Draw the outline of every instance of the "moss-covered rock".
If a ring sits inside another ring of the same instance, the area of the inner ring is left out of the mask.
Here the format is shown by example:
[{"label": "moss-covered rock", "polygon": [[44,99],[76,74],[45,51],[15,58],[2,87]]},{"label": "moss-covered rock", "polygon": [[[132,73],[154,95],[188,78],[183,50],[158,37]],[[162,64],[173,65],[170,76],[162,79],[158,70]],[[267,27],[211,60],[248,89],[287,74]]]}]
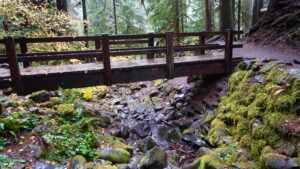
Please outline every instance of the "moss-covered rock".
[{"label": "moss-covered rock", "polygon": [[113,149],[109,150],[103,150],[99,152],[99,157],[105,160],[111,161],[113,163],[129,163],[130,159],[130,153],[127,151],[123,149]]},{"label": "moss-covered rock", "polygon": [[84,169],[117,169],[117,167],[109,165],[110,164],[95,164],[91,162],[90,163],[86,163],[83,168]]},{"label": "moss-covered rock", "polygon": [[210,154],[208,154],[201,157],[195,161],[191,164],[185,166],[184,169],[221,169],[226,168],[226,164],[220,160],[217,156]]},{"label": "moss-covered rock", "polygon": [[79,155],[78,155],[74,156],[74,157],[70,159],[70,168],[75,169],[83,169],[85,162],[86,164],[86,160],[83,156]]},{"label": "moss-covered rock", "polygon": [[155,147],[149,151],[146,156],[143,157],[139,164],[139,168],[142,169],[162,169],[166,167],[167,167],[167,154],[162,148],[158,147]]},{"label": "moss-covered rock", "polygon": [[45,107],[52,108],[57,105],[61,104],[61,99],[58,97],[51,97],[48,102],[44,104]]},{"label": "moss-covered rock", "polygon": [[57,107],[57,111],[58,115],[62,116],[66,115],[71,116],[75,114],[75,108],[73,104],[62,104]]},{"label": "moss-covered rock", "polygon": [[[210,150],[218,157],[217,149],[227,149],[229,152],[219,159],[221,164],[224,163],[229,166],[236,165],[240,167],[249,166],[252,168],[270,167],[269,162],[278,157],[279,160],[274,162],[282,162],[282,157],[286,157],[288,165],[294,163],[293,159],[296,155],[295,149],[300,132],[300,120],[298,120],[298,113],[297,107],[300,103],[300,69],[291,69],[284,62],[271,61],[268,63],[261,62],[257,60],[243,62],[238,66],[241,70],[234,73],[229,80],[229,85],[227,95],[221,98],[216,116],[210,124],[210,129],[208,133],[202,132],[208,139],[210,144],[217,148]],[[261,151],[266,147],[272,147],[275,152],[266,153]],[[199,166],[203,165],[201,158],[194,162]],[[298,151],[298,159],[300,159],[300,151]],[[236,157],[233,152],[239,154]]]},{"label": "moss-covered rock", "polygon": [[113,145],[112,143],[112,148],[115,149],[123,149],[127,151],[131,154],[133,153],[133,147],[125,144],[120,141],[116,140],[118,141],[114,141]]}]

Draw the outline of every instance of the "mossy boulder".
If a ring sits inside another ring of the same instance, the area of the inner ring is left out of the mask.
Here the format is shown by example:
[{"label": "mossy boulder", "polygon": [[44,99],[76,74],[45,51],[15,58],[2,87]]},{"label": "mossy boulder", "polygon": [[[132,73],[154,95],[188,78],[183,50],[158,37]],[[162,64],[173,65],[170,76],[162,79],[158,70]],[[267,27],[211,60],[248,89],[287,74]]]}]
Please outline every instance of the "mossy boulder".
[{"label": "mossy boulder", "polygon": [[123,149],[113,149],[109,150],[104,150],[100,151],[98,155],[99,155],[99,157],[105,160],[111,161],[113,163],[129,163],[130,159],[130,153],[127,151]]},{"label": "mossy boulder", "polygon": [[57,105],[61,104],[61,99],[58,97],[51,97],[48,102],[43,105],[44,106],[50,108],[52,108]]},{"label": "mossy boulder", "polygon": [[75,169],[83,169],[84,165],[86,162],[86,161],[85,157],[84,157],[80,155],[78,155],[74,156],[74,157],[70,159],[70,168]]},{"label": "mossy boulder", "polygon": [[195,161],[191,164],[184,166],[184,169],[221,169],[226,168],[226,164],[220,160],[217,156],[210,154],[208,154],[201,157]]},{"label": "mossy boulder", "polygon": [[[227,94],[220,101],[215,118],[208,118],[207,123],[211,129],[206,133],[201,125],[200,130],[206,137],[209,142],[214,148],[210,152],[215,152],[220,148],[229,150],[229,153],[219,159],[220,163],[228,166],[237,165],[241,167],[260,168],[268,169],[274,167],[269,164],[272,160],[275,164],[278,162],[278,166],[283,166],[282,164],[290,166],[297,164],[295,158],[300,159],[300,151],[296,152],[296,146],[299,141],[300,127],[300,120],[297,120],[300,112],[300,69],[291,68],[283,62],[271,61],[265,62],[258,60],[244,61],[239,66],[240,70],[230,76]],[[275,151],[267,153],[261,151],[266,147],[272,147]],[[201,158],[195,161],[199,167],[202,161]],[[206,154],[207,157],[212,154]]]},{"label": "mossy boulder", "polygon": [[265,153],[267,154],[262,154],[261,159],[260,157],[261,167],[263,169],[289,169],[300,168],[300,166],[295,160],[291,158],[280,154],[274,153]]},{"label": "mossy boulder", "polygon": [[70,116],[75,115],[75,106],[72,104],[62,104],[57,107],[57,111],[58,115],[63,116],[68,115],[66,116]]},{"label": "mossy boulder", "polygon": [[118,141],[114,141],[113,145],[112,143],[112,148],[115,149],[123,149],[127,151],[131,154],[133,153],[133,147],[125,144],[120,141],[116,140]]},{"label": "mossy boulder", "polygon": [[90,162],[91,163],[86,163],[83,168],[84,169],[119,169],[117,167],[109,165],[110,164],[97,164]]},{"label": "mossy boulder", "polygon": [[142,169],[162,169],[166,167],[167,167],[167,154],[162,148],[158,147],[155,147],[149,151],[142,159],[139,164],[139,168]]}]

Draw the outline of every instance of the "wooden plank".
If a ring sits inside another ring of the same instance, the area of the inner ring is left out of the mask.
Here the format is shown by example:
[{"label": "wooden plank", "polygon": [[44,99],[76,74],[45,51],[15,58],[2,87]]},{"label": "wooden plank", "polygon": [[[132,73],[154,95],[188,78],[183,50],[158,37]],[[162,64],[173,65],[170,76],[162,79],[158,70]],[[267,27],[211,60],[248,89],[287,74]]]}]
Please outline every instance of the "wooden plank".
[{"label": "wooden plank", "polygon": [[[66,42],[83,41],[90,41],[101,40],[101,36],[78,36],[76,37],[53,37],[37,38],[26,38],[25,42],[28,43],[41,43],[58,42]],[[20,43],[20,39],[16,39],[16,43]]]},{"label": "wooden plank", "polygon": [[[55,90],[59,87],[66,88],[75,88],[92,86],[101,85],[105,84],[103,71],[103,67],[102,69],[87,71],[78,71],[58,73],[54,73],[34,75],[27,75],[23,76],[24,87],[26,85],[26,92],[29,93],[36,91],[45,89],[48,90]],[[165,59],[154,59],[159,61],[152,64],[148,61],[150,60],[136,61],[133,62],[146,62],[137,66],[121,66],[116,63],[112,68],[112,74],[113,84],[134,82],[167,78],[167,74],[165,74]],[[190,59],[180,57],[182,58],[178,58],[177,57],[178,61],[174,63],[174,77],[178,77],[194,75],[198,75],[219,74],[224,73],[224,59],[219,57],[217,59],[214,57],[206,57],[205,60],[200,60],[204,57],[195,57],[190,57]],[[235,65],[243,59],[240,58],[235,58],[232,63]],[[88,65],[96,64],[94,63],[89,63]],[[127,64],[129,62],[122,62]],[[98,65],[93,65],[96,67]],[[74,66],[77,68],[79,66]]]},{"label": "wooden plank", "polygon": [[[202,35],[202,36],[199,37],[199,44],[201,45],[205,45],[205,41],[206,37]],[[200,56],[201,55],[205,55],[205,50],[203,49],[199,51]]]},{"label": "wooden plank", "polygon": [[134,35],[110,35],[110,39],[113,40],[129,39],[145,39],[150,37],[157,38],[165,38],[165,34],[155,34],[151,35],[147,34],[136,34]]},{"label": "wooden plank", "polygon": [[[149,33],[150,38],[149,36],[148,41],[148,48],[153,49],[154,47],[154,38],[152,37],[153,33]],[[149,52],[147,55],[147,59],[154,59],[154,57],[155,53],[153,52]]]},{"label": "wooden plank", "polygon": [[100,52],[91,52],[89,53],[83,53],[65,54],[61,54],[47,55],[43,55],[25,56],[19,56],[18,59],[20,62],[24,62],[41,61],[60,60],[75,59],[82,59],[89,58],[102,57],[102,53]]},{"label": "wooden plank", "polygon": [[[25,39],[27,38],[23,37],[20,37],[19,40],[19,44],[21,52],[21,54],[25,54],[29,51],[28,50],[27,44]],[[26,69],[26,67],[30,66],[30,63],[28,62],[23,62],[23,65]]]},{"label": "wooden plank", "polygon": [[173,41],[174,37],[173,36],[173,32],[167,32],[166,35],[166,59],[167,71],[167,75],[168,79],[172,79],[173,77],[174,61],[174,50]]},{"label": "wooden plank", "polygon": [[110,45],[118,45],[133,44],[143,44],[148,43],[148,40],[129,40],[125,41],[110,41]]},{"label": "wooden plank", "polygon": [[104,74],[105,84],[108,85],[112,85],[111,67],[110,59],[109,42],[109,38],[108,34],[103,34],[101,40],[102,38],[102,48],[103,58]]},{"label": "wooden plank", "polygon": [[6,53],[8,57],[9,68],[10,70],[10,75],[12,82],[12,86],[13,90],[19,94],[22,94],[23,92],[23,88],[20,73],[16,52],[16,48],[14,40],[15,39],[11,36],[5,38],[5,43]]},{"label": "wooden plank", "polygon": [[225,72],[228,74],[232,73],[232,63],[233,47],[233,30],[228,30],[230,29],[226,30],[225,43]]}]

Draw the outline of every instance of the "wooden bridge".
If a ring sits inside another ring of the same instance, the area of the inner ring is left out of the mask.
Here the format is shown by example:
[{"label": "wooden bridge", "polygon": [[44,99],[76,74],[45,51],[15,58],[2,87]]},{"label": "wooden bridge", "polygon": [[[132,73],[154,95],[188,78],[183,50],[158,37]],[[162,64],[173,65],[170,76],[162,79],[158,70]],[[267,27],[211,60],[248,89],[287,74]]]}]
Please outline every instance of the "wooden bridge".
[{"label": "wooden bridge", "polygon": [[[233,39],[235,34],[243,34],[239,31],[228,30],[223,32],[215,32],[175,33],[169,32],[165,34],[149,34],[127,35],[111,35],[103,34],[99,36],[63,37],[35,38],[27,38],[23,37],[17,38],[7,37],[0,40],[0,44],[4,44],[6,49],[6,54],[0,55],[0,63],[9,63],[9,69],[0,69],[0,83],[8,82],[17,94],[24,94],[44,89],[49,90],[54,90],[59,87],[66,88],[74,88],[101,85],[109,85],[119,83],[123,83],[152,80],[166,78],[170,79],[176,77],[196,75],[201,75],[230,73],[234,65],[243,58],[232,58],[232,54],[233,48],[239,48],[244,47],[240,44],[234,44]],[[33,53],[28,53],[28,43],[73,42],[83,41],[82,42],[94,41],[95,46],[95,50]],[[92,63],[63,65],[55,66],[30,67],[30,62],[39,61],[78,59],[82,59],[90,58],[96,61]],[[148,58],[143,60],[119,61],[111,62],[111,56],[135,55],[146,54]],[[175,45],[174,37],[178,37],[183,38],[192,36],[199,37],[199,43],[195,45]],[[206,44],[205,39],[217,35],[224,36],[225,43],[217,44]],[[224,49],[225,53],[223,57],[219,57],[205,56],[205,50],[215,50],[217,49]],[[174,57],[174,52],[184,52],[187,51],[198,51],[199,56],[183,57]],[[134,47],[114,48],[113,45],[125,45],[128,44],[143,44],[147,47]],[[155,39],[160,39],[166,44],[162,46],[154,46]],[[165,54],[166,58],[155,58],[154,55],[160,53]],[[17,54],[16,49],[17,43],[20,47],[20,54]],[[19,62],[23,62],[24,67],[19,67]]]}]

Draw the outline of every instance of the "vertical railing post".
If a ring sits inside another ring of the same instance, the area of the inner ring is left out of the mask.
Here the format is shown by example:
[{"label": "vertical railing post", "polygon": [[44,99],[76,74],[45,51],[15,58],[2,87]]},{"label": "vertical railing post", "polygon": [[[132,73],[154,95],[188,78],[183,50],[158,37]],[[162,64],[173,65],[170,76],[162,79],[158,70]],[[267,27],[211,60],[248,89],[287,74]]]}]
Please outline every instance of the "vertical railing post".
[{"label": "vertical railing post", "polygon": [[226,29],[225,38],[225,73],[229,74],[232,73],[232,68],[233,64],[232,66],[233,44],[233,30],[229,29],[227,31]]},{"label": "vertical railing post", "polygon": [[[205,45],[205,41],[206,37],[203,35],[202,34],[199,38],[199,44],[201,45]],[[199,52],[200,55],[205,55],[205,50],[203,49],[202,48]]]},{"label": "vertical railing post", "polygon": [[[100,39],[95,40],[95,48],[98,53],[101,49],[101,36]],[[102,61],[102,59],[100,55],[98,55],[96,59],[96,61]]]},{"label": "vertical railing post", "polygon": [[19,94],[23,94],[23,89],[20,72],[17,59],[16,48],[15,43],[13,37],[10,36],[5,38],[5,43],[6,53],[8,60],[10,72],[11,82],[12,80],[12,86],[13,90]]},{"label": "vertical railing post", "polygon": [[167,77],[168,79],[172,79],[174,77],[173,73],[174,67],[174,47],[173,43],[174,39],[174,35],[173,32],[167,32],[166,35],[166,56],[167,72]]},{"label": "vertical railing post", "polygon": [[109,35],[107,34],[102,34],[101,38],[102,46],[103,60],[104,72],[104,76],[105,84],[108,85],[112,85],[111,67],[110,61],[109,40]]},{"label": "vertical railing post", "polygon": [[[154,33],[149,33],[148,36],[149,34],[148,41],[148,48],[150,49],[154,47],[154,36],[153,38]],[[154,53],[152,52],[148,52],[147,57],[147,59],[154,59]]]},{"label": "vertical railing post", "polygon": [[[22,54],[26,54],[28,51],[27,43],[26,42],[26,38],[22,36],[22,37],[19,38],[19,42],[21,53]],[[29,62],[23,62],[24,69],[25,68],[30,66]]]}]

